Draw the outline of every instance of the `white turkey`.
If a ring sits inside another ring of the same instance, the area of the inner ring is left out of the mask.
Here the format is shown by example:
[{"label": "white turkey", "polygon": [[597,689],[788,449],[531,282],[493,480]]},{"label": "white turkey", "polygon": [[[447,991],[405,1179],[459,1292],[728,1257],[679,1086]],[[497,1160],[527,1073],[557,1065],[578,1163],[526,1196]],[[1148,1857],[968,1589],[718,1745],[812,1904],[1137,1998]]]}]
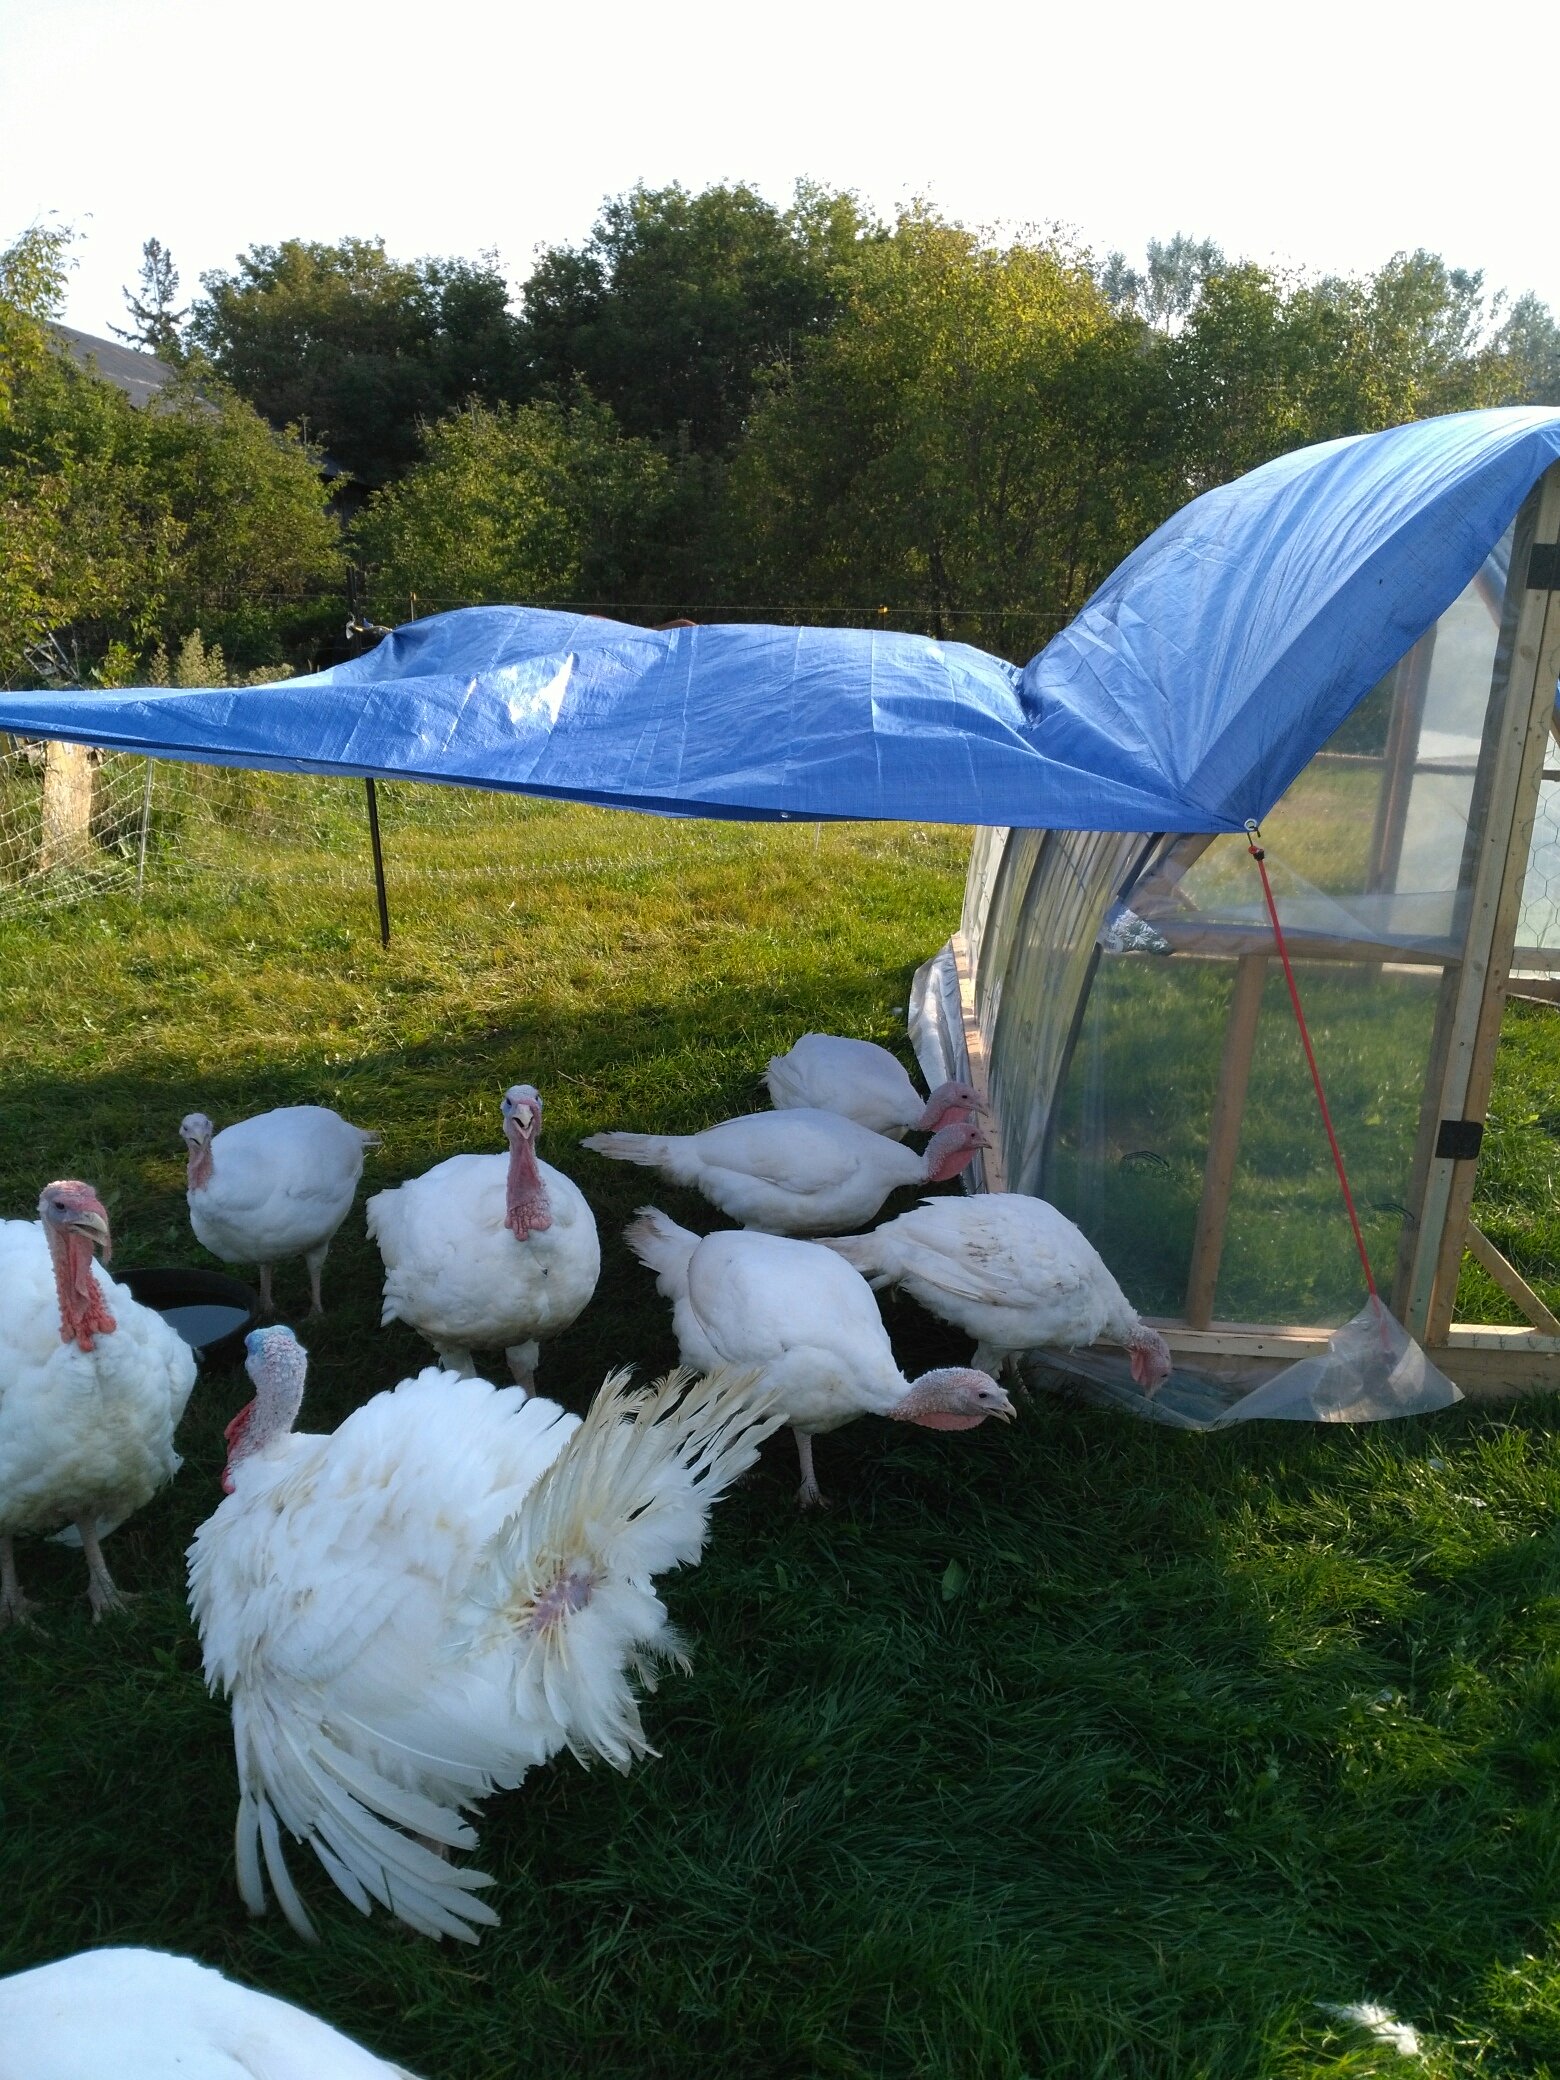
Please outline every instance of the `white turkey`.
[{"label": "white turkey", "polygon": [[1134,1382],[1151,1394],[1171,1373],[1171,1357],[1163,1335],[1141,1321],[1096,1250],[1074,1223],[1042,1199],[1015,1193],[933,1198],[866,1235],[829,1239],[828,1244],[877,1287],[896,1283],[931,1312],[965,1330],[978,1343],[972,1362],[996,1373],[1010,1354],[1036,1349],[1067,1351],[1103,1341],[1127,1348]]},{"label": "white turkey", "polygon": [[0,2080],[414,2080],[412,2075],[372,2054],[302,2008],[237,1983],[189,1958],[152,1950],[112,1947],[91,1950],[0,1980]]},{"label": "white turkey", "polygon": [[39,1200],[39,1222],[0,1221],[0,1624],[27,1622],[31,1606],[19,1589],[13,1547],[16,1534],[66,1532],[84,1548],[93,1618],[121,1604],[98,1542],[150,1499],[181,1465],[172,1440],[194,1384],[196,1365],[191,1347],[157,1314],[108,1277],[95,1260],[94,1249],[111,1250],[107,1213],[89,1185],[72,1179],[48,1184]]},{"label": "white turkey", "polygon": [[418,1931],[470,1940],[499,1917],[475,1894],[492,1880],[448,1858],[477,1839],[462,1810],[568,1747],[582,1762],[598,1755],[621,1769],[648,1752],[631,1675],[652,1688],[655,1663],[682,1654],[651,1577],[700,1557],[711,1506],[777,1424],[746,1378],[672,1376],[651,1390],[629,1391],[624,1374],[608,1379],[583,1422],[551,1402],[432,1368],[359,1406],[332,1435],[294,1433],[307,1358],[289,1329],[251,1331],[248,1366],[257,1397],[229,1426],[228,1496],[190,1546],[190,1590],[209,1684],[230,1694],[240,1793],[236,1838],[239,1891],[252,1913],[265,1911],[265,1870],[291,1926],[308,1938],[312,1925],[285,1866],[283,1830],[312,1847],[335,1884],[365,1914],[375,1899]]},{"label": "white turkey", "polygon": [[971,1121],[961,1118],[942,1127],[919,1154],[836,1113],[802,1108],[739,1116],[687,1137],[611,1132],[590,1136],[583,1145],[611,1158],[655,1168],[670,1182],[693,1187],[744,1227],[790,1236],[817,1236],[855,1227],[872,1218],[893,1189],[945,1181],[957,1175],[989,1141]]},{"label": "white turkey", "polygon": [[631,1250],[656,1274],[659,1291],[673,1302],[674,1329],[683,1363],[699,1369],[723,1365],[757,1367],[759,1388],[770,1394],[796,1439],[802,1478],[798,1501],[803,1508],[822,1504],[813,1464],[812,1439],[867,1413],[941,1430],[972,1429],[991,1416],[1010,1421],[1016,1412],[1006,1392],[983,1371],[940,1368],[909,1382],[898,1367],[875,1300],[866,1282],[839,1257],[815,1243],[743,1231],[722,1231],[701,1239],[654,1207],[646,1207],[624,1233]]},{"label": "white turkey", "polygon": [[873,1131],[898,1140],[908,1131],[931,1133],[948,1121],[986,1109],[974,1087],[958,1081],[943,1082],[923,1100],[901,1063],[883,1047],[856,1038],[808,1032],[799,1038],[785,1055],[770,1058],[764,1078],[775,1109],[807,1108],[840,1114]]},{"label": "white turkey", "polygon": [[518,1084],[505,1093],[501,1108],[509,1155],[458,1154],[400,1186],[380,1193],[367,1202],[367,1227],[386,1264],[382,1324],[403,1319],[431,1341],[448,1370],[474,1376],[473,1349],[503,1347],[515,1381],[533,1388],[540,1341],[568,1328],[592,1298],[600,1271],[599,1241],[592,1211],[573,1180],[535,1156],[544,1108],[535,1087]]},{"label": "white turkey", "polygon": [[283,1259],[303,1255],[311,1283],[311,1315],[322,1312],[321,1273],[330,1243],[352,1206],[366,1149],[379,1145],[380,1135],[354,1126],[326,1107],[294,1106],[274,1109],[214,1132],[212,1120],[200,1112],[187,1114],[179,1129],[188,1149],[187,1194],[192,1228],[201,1244],[225,1262],[258,1265],[263,1308],[272,1309],[272,1266]]}]

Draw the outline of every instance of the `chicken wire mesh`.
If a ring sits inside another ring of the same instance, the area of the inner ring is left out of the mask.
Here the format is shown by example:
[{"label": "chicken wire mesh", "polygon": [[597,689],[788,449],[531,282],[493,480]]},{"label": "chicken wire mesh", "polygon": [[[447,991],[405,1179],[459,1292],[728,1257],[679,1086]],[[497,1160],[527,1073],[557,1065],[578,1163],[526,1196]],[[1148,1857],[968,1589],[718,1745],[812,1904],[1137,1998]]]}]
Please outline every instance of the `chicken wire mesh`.
[{"label": "chicken wire mesh", "polygon": [[[165,899],[199,876],[204,886],[339,896],[344,904],[373,906],[374,870],[364,781],[196,765],[0,735],[0,923],[106,895]],[[609,838],[594,820],[559,814],[560,805],[517,795],[420,783],[379,783],[378,804],[392,917],[398,891],[411,900],[419,887],[435,882],[450,896],[464,887],[507,892],[532,873],[567,878],[665,872],[665,836],[661,818],[614,817]],[[714,819],[679,820],[678,856],[686,863],[738,861],[750,848],[741,826]],[[890,855],[897,840],[885,826],[882,852]]]}]

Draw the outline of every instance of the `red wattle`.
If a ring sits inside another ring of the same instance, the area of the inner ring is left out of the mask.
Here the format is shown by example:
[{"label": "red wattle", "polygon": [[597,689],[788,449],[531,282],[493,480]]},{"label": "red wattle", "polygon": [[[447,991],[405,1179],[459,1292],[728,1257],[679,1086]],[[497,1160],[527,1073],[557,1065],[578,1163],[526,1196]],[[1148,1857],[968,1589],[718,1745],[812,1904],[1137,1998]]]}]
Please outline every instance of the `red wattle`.
[{"label": "red wattle", "polygon": [[60,1310],[60,1336],[63,1343],[75,1343],[84,1353],[93,1351],[97,1335],[113,1333],[118,1325],[107,1306],[93,1271],[93,1249],[91,1240],[79,1231],[71,1231],[61,1238],[51,1231],[49,1240]]},{"label": "red wattle", "polygon": [[517,1125],[511,1124],[508,1129],[511,1150],[507,1182],[507,1205],[504,1225],[522,1242],[532,1233],[544,1231],[552,1226],[552,1216],[545,1183],[541,1176],[530,1139]]}]

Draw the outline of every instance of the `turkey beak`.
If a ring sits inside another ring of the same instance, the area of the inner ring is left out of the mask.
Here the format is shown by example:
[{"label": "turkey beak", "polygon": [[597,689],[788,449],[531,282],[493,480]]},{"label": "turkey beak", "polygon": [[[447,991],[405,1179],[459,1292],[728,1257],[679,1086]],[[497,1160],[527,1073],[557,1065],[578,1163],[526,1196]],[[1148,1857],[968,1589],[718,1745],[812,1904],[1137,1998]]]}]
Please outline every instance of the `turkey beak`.
[{"label": "turkey beak", "polygon": [[88,1209],[72,1213],[63,1224],[87,1235],[94,1245],[100,1248],[104,1261],[108,1261],[111,1251],[111,1232],[106,1216],[101,1213]]},{"label": "turkey beak", "polygon": [[991,1412],[1002,1421],[1010,1422],[1016,1419],[1017,1412],[1011,1400],[1004,1391],[1001,1405],[993,1408]]}]

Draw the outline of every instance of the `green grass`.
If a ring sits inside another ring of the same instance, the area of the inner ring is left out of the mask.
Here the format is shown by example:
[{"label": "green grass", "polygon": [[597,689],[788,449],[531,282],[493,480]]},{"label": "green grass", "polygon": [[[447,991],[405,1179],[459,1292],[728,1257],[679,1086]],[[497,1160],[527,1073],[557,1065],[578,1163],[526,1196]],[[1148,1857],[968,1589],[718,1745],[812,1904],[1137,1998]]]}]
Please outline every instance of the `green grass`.
[{"label": "green grass", "polygon": [[[1282,2080],[1414,2070],[1316,2005],[1375,1998],[1420,2029],[1431,2073],[1560,2074],[1560,1414],[1543,1402],[1381,1428],[1185,1436],[1045,1399],[1011,1427],[949,1437],[860,1422],[818,1446],[830,1514],[798,1518],[788,1441],[720,1509],[706,1563],[668,1587],[696,1657],[645,1709],[660,1756],[624,1778],[561,1761],[486,1807],[479,1828],[504,1925],[473,1953],[358,1917],[301,1855],[294,1859],[325,1939],[311,1952],[277,1918],[248,1922],[232,1882],[234,1784],[225,1708],[206,1697],[182,1596],[182,1548],[216,1501],[222,1426],[248,1390],[220,1371],[196,1387],[179,1480],[112,1540],[117,1578],[144,1598],[124,1619],[89,1625],[78,1555],[29,1544],[21,1560],[48,1634],[0,1637],[0,1970],[98,1942],[146,1943],[186,1951],[315,2010],[432,2080],[636,2076],[1199,2076]],[[397,936],[386,954],[374,939],[355,804],[345,791],[298,825],[281,789],[265,847],[237,800],[226,864],[133,908],[119,899],[0,933],[0,1210],[25,1215],[46,1177],[85,1174],[105,1192],[124,1262],[198,1261],[185,1219],[178,1118],[318,1099],[383,1130],[368,1189],[496,1139],[498,1093],[528,1076],[548,1100],[543,1153],[580,1180],[601,1222],[605,1270],[594,1307],[542,1356],[542,1388],[579,1408],[612,1363],[672,1361],[667,1312],[619,1239],[652,1180],[579,1151],[578,1136],[605,1125],[686,1129],[753,1104],[764,1059],[808,1024],[894,1041],[912,967],[956,921],[965,843],[948,831],[689,825],[391,790],[385,808]],[[305,1420],[320,1428],[427,1357],[409,1331],[377,1331],[377,1263],[354,1218],[330,1258]],[[1551,1133],[1552,1028],[1520,1010],[1502,1068],[1494,1186],[1542,1226]],[[906,1303],[888,1303],[897,1350],[910,1371],[968,1348]],[[301,1265],[280,1273],[283,1308],[305,1301]],[[709,1209],[674,1192],[661,1202],[703,1228]]]}]

